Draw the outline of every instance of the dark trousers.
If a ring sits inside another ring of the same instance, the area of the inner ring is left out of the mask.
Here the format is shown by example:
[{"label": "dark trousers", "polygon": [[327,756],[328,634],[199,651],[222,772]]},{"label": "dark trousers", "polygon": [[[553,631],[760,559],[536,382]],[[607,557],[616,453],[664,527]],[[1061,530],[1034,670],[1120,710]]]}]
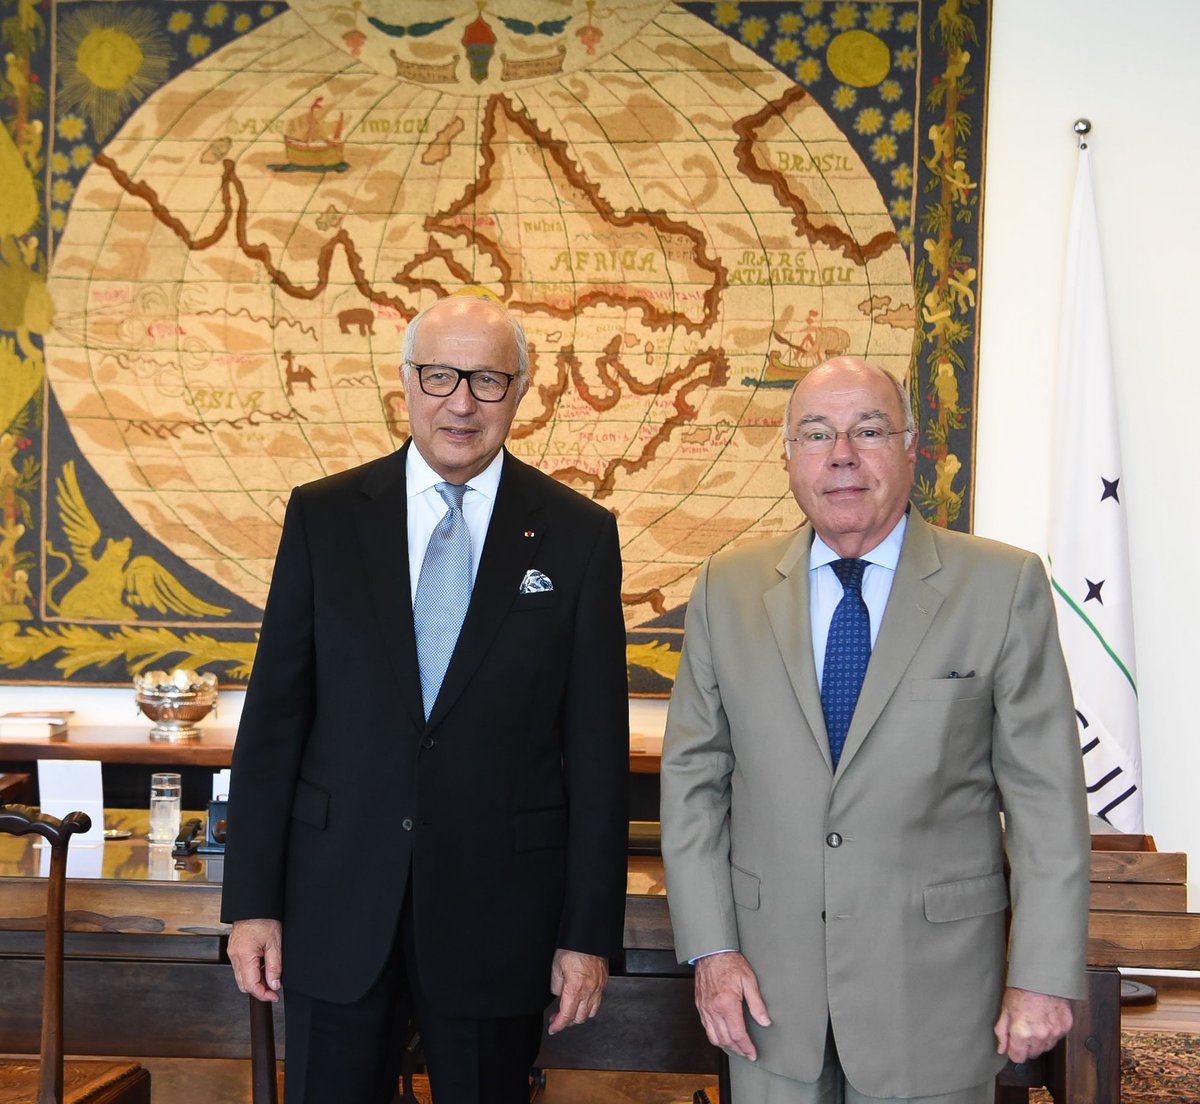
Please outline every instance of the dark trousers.
[{"label": "dark trousers", "polygon": [[419,984],[410,904],[406,901],[392,951],[377,981],[362,999],[345,1005],[322,1001],[285,986],[286,1029],[285,1104],[390,1104],[396,1092],[405,1045],[413,1019],[420,1036],[435,1104],[527,1104],[529,1097],[528,1073],[540,1048],[542,1013],[482,1020],[451,1018],[432,1009]]}]

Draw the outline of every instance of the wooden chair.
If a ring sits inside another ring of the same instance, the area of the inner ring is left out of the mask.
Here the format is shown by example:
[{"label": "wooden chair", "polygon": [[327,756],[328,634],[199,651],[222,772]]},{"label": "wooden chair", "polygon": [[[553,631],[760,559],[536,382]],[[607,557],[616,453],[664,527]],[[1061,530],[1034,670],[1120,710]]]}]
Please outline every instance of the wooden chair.
[{"label": "wooden chair", "polygon": [[252,1104],[277,1104],[282,1095],[281,1073],[277,1073],[273,1012],[271,1003],[260,1001],[248,995],[250,1025],[251,1051]]},{"label": "wooden chair", "polygon": [[61,820],[22,805],[0,805],[0,832],[16,835],[33,833],[44,837],[51,849],[46,908],[41,1048],[39,1060],[0,1060],[0,1104],[150,1104],[150,1073],[135,1062],[75,1061],[63,1064],[63,953],[66,862],[71,835],[90,829],[90,818],[82,812],[72,812]]},{"label": "wooden chair", "polygon": [[1056,1104],[1120,1104],[1120,974],[1114,968],[1088,967],[1088,999],[1073,1003],[1074,1023],[1068,1035],[1047,1054],[1021,1065],[1008,1064],[996,1078],[995,1104],[1026,1104],[1030,1088],[1045,1087]]}]

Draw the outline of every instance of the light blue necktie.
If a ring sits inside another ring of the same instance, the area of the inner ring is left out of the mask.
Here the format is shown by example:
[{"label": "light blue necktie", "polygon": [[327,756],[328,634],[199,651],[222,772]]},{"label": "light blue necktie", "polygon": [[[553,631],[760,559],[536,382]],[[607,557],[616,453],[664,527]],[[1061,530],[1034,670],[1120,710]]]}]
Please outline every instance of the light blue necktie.
[{"label": "light blue necktie", "polygon": [[473,582],[470,534],[461,508],[467,486],[441,482],[435,487],[449,509],[433,530],[420,570],[414,604],[414,620],[424,711],[428,720],[456,645],[470,599]]},{"label": "light blue necktie", "polygon": [[862,596],[861,585],[867,561],[856,559],[840,559],[830,564],[844,588],[843,595],[833,614],[828,634],[821,691],[821,697],[833,765],[836,770],[865,676],[871,649],[869,612]]}]

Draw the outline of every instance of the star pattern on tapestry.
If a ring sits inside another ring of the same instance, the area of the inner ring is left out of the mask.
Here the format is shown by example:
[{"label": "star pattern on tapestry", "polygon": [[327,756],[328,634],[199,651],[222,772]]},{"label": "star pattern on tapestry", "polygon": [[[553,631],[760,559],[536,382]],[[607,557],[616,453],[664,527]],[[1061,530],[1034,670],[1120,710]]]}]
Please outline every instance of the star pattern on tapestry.
[{"label": "star pattern on tapestry", "polygon": [[900,240],[907,248],[914,241],[914,199],[912,153],[917,138],[915,105],[919,54],[919,8],[913,3],[773,3],[740,4],[733,2],[699,3],[683,1],[681,6],[734,37],[803,86],[828,111],[872,173],[886,201]]},{"label": "star pattern on tapestry", "polygon": [[[56,124],[57,140],[49,165],[50,228],[62,232],[76,191],[84,175],[132,105],[142,101],[151,90],[285,10],[285,4],[273,3],[231,5],[215,0],[211,4],[162,5],[162,18],[122,5],[80,5],[64,17],[59,29],[59,87]],[[232,144],[227,138],[221,144],[214,143],[209,162],[220,162]],[[108,57],[105,70],[93,73],[81,58]]]}]

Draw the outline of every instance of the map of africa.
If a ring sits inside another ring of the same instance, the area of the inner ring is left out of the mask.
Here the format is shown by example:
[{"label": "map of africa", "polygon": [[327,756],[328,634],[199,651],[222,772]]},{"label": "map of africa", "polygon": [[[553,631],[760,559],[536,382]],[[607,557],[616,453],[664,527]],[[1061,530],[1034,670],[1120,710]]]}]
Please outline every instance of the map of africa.
[{"label": "map of africa", "polygon": [[[911,361],[916,320],[911,266],[876,182],[830,116],[800,85],[709,24],[671,4],[610,4],[599,40],[580,33],[593,8],[582,1],[554,6],[575,18],[567,34],[511,35],[494,19],[490,53],[471,38],[475,4],[435,31],[413,32],[429,5],[389,3],[387,25],[356,7],[306,0],[217,50],[147,97],[83,175],[49,272],[56,321],[45,343],[46,377],[81,453],[135,521],[198,572],[254,606],[263,605],[290,488],[391,451],[408,435],[398,359],[405,321],[436,298],[470,284],[490,289],[520,317],[530,338],[532,381],[509,440],[511,451],[615,511],[625,557],[624,598],[629,631],[667,621],[686,601],[701,560],[723,546],[793,528],[799,519],[782,467],[780,424],[787,387],[823,358],[850,350],[903,375]],[[636,661],[656,670],[654,642]]]}]

